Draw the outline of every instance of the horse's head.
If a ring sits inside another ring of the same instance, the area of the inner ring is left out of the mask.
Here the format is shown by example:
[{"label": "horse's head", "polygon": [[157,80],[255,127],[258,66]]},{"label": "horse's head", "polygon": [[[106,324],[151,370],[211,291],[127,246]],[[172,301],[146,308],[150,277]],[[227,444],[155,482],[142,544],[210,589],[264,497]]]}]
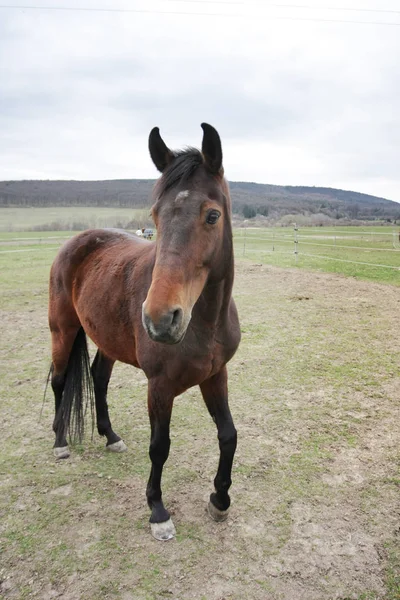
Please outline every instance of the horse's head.
[{"label": "horse's head", "polygon": [[155,201],[151,211],[157,229],[156,256],[151,285],[142,309],[143,324],[149,336],[155,341],[172,344],[180,342],[184,337],[191,318],[193,307],[203,291],[207,281],[221,281],[232,264],[232,236],[230,220],[230,203],[228,186],[223,174],[221,141],[217,131],[210,125],[202,123],[203,138],[201,151],[191,148],[176,152],[170,150],[161,138],[158,127],[152,130],[149,139],[150,155],[155,165],[162,174],[154,189]]}]

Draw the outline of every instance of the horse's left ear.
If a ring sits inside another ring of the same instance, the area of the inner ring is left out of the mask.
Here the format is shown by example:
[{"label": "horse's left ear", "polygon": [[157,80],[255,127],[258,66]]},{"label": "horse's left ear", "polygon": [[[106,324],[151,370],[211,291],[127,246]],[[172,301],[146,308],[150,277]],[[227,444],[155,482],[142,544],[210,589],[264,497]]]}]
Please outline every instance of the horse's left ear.
[{"label": "horse's left ear", "polygon": [[222,149],[220,137],[215,128],[206,123],[202,123],[201,126],[203,130],[202,152],[205,161],[205,165],[212,174],[217,174],[221,172],[222,166]]},{"label": "horse's left ear", "polygon": [[158,127],[154,127],[151,131],[149,137],[149,151],[154,164],[158,170],[162,173],[169,164],[173,160],[174,156],[173,152],[167,147],[165,143],[161,137]]}]

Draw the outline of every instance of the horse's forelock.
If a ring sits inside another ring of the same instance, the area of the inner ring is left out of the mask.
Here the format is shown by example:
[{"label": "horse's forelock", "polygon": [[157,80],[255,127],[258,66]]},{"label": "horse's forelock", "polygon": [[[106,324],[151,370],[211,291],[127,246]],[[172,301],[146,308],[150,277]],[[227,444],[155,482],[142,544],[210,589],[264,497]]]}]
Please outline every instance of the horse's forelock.
[{"label": "horse's forelock", "polygon": [[204,164],[204,160],[200,150],[189,147],[181,151],[174,152],[175,158],[166,169],[156,184],[156,197],[160,197],[169,190],[179,183],[184,183],[189,180],[200,166]]}]

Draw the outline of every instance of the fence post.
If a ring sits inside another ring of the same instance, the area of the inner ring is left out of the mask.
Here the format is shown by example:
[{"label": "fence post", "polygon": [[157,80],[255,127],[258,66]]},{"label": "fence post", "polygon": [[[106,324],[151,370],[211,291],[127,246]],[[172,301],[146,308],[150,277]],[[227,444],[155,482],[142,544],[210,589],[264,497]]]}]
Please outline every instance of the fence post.
[{"label": "fence post", "polygon": [[294,223],[294,247],[295,261],[297,265],[298,259],[298,230],[297,225],[298,224]]},{"label": "fence post", "polygon": [[243,251],[243,256],[245,256],[246,247],[246,243],[247,227],[247,220],[245,220],[244,223],[244,234]]}]

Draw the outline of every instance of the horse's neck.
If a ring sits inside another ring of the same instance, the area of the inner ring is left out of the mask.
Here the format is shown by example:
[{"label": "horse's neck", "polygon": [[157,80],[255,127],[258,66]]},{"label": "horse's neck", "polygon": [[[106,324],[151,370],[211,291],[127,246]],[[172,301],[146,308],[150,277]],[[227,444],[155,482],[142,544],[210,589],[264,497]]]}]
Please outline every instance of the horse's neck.
[{"label": "horse's neck", "polygon": [[234,261],[232,231],[230,220],[230,214],[226,214],[227,222],[225,225],[226,229],[226,233],[222,255],[220,259],[219,264],[216,268],[211,270],[208,281],[202,293],[209,315],[214,322],[219,322],[227,316],[231,300],[234,276]]},{"label": "horse's neck", "polygon": [[217,324],[227,316],[232,296],[233,278],[233,256],[230,267],[226,271],[225,277],[217,281],[213,280],[211,277],[204,288],[198,303],[198,307],[202,318],[209,323],[213,323]]}]

